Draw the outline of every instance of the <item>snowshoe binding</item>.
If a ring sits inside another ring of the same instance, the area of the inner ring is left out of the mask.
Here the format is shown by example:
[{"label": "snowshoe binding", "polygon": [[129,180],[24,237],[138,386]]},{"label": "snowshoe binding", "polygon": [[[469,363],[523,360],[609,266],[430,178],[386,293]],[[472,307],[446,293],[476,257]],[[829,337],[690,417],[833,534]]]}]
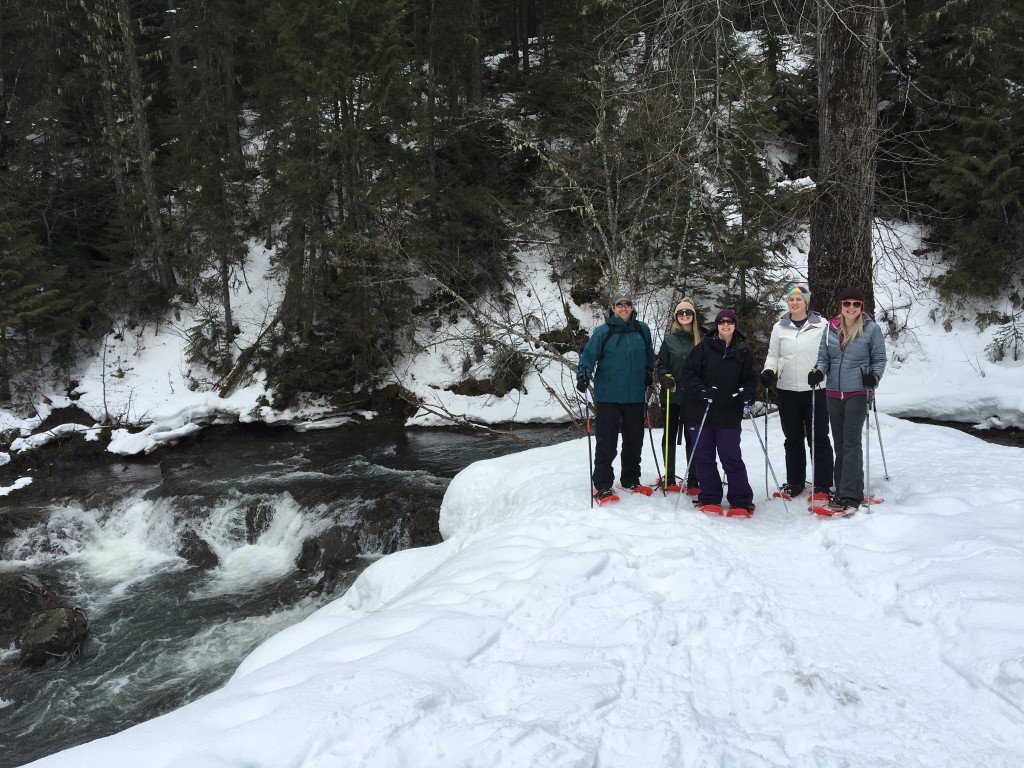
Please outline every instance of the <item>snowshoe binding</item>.
[{"label": "snowshoe binding", "polygon": [[623,484],[616,486],[620,489],[650,497],[653,493],[653,489],[651,487],[637,483],[633,483],[628,485]]},{"label": "snowshoe binding", "polygon": [[831,517],[849,517],[856,513],[859,507],[859,503],[857,499],[845,498],[836,498],[825,505],[813,505],[811,508],[814,513],[820,516]]},{"label": "snowshoe binding", "polygon": [[726,511],[725,516],[731,517],[751,518],[757,507],[752,503],[749,504],[732,506]]},{"label": "snowshoe binding", "polygon": [[660,478],[654,486],[655,490],[662,490],[666,493],[682,493],[682,486],[676,482],[670,483],[667,485],[663,485],[665,481],[664,478]]}]

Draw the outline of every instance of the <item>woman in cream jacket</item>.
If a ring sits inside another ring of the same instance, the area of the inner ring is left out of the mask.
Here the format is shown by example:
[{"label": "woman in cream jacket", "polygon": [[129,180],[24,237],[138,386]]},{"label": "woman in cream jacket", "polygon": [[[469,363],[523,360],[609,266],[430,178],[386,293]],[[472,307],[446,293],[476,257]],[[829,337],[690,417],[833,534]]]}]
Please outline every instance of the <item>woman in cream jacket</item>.
[{"label": "woman in cream jacket", "polygon": [[[760,379],[765,388],[775,384],[781,424],[785,438],[786,482],[779,491],[792,499],[803,493],[807,476],[807,464],[805,444],[810,445],[813,430],[814,471],[812,497],[816,500],[828,501],[833,478],[833,453],[829,438],[829,422],[825,392],[821,387],[813,392],[807,380],[807,371],[816,365],[821,338],[828,322],[809,308],[810,293],[806,286],[794,283],[785,294],[788,309],[772,329],[767,356]],[[812,395],[815,400],[812,427]]]}]

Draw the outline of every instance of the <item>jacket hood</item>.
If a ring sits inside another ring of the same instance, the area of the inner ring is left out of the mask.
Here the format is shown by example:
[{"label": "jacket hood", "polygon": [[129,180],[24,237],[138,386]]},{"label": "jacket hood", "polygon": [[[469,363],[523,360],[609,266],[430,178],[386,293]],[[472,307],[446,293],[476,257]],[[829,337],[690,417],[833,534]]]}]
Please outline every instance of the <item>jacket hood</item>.
[{"label": "jacket hood", "polygon": [[[779,324],[788,327],[796,327],[794,322],[792,320],[790,311],[784,311],[779,318]],[[821,315],[815,311],[808,311],[807,323],[814,325],[818,325],[824,321]]]}]

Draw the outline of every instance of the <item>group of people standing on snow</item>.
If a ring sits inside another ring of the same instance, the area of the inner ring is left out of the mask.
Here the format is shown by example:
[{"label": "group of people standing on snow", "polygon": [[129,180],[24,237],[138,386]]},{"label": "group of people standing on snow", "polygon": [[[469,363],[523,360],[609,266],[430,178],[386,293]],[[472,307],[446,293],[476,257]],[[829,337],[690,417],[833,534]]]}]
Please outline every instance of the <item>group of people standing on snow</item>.
[{"label": "group of people standing on snow", "polygon": [[[729,308],[718,311],[711,329],[702,329],[694,301],[684,297],[675,308],[671,326],[655,358],[650,327],[639,319],[630,293],[616,293],[601,325],[595,330],[580,356],[576,387],[584,396],[593,382],[596,442],[592,479],[594,497],[599,503],[615,498],[613,462],[621,435],[620,488],[649,495],[653,490],[639,481],[648,388],[658,379],[665,416],[665,474],[658,482],[666,492],[689,492],[701,510],[733,516],[750,516],[756,508],[740,448],[742,419],[754,402],[758,379],[766,390],[775,386],[780,420],[785,438],[786,480],[778,492],[791,499],[807,491],[807,445],[811,446],[813,460],[810,499],[828,514],[847,515],[855,511],[864,499],[862,432],[873,392],[885,370],[886,354],[882,330],[865,311],[865,295],[854,286],[839,292],[836,315],[828,321],[810,308],[810,292],[804,284],[793,284],[785,293],[787,309],[772,329],[767,356],[759,376],[736,313]],[[685,442],[687,463],[682,484],[677,480],[676,444]],[[715,457],[725,471],[728,493],[724,489]],[[723,494],[730,507],[723,511]]]}]

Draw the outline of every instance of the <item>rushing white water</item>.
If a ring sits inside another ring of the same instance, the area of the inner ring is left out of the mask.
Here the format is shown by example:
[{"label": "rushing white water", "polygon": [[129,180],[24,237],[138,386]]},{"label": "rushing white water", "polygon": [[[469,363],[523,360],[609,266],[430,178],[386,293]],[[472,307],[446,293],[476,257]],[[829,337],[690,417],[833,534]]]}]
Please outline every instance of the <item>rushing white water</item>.
[{"label": "rushing white water", "polygon": [[220,562],[201,589],[201,595],[220,594],[249,590],[280,579],[293,570],[303,541],[332,524],[330,510],[323,507],[304,509],[287,493],[260,502],[274,512],[254,543],[247,542],[246,512],[253,499],[235,495],[216,504],[201,518],[192,520],[180,514],[179,499],[129,498],[107,508],[88,509],[75,502],[52,508],[47,520],[21,532],[6,547],[1,565],[6,570],[59,566],[69,571],[77,601],[96,609],[106,601],[121,599],[133,588],[157,574],[189,567],[177,552],[183,533],[192,528],[210,547]]},{"label": "rushing white water", "polygon": [[[0,549],[0,572],[34,574],[49,582],[63,601],[83,607],[90,621],[89,634],[82,656],[68,664],[29,671],[18,669],[15,648],[0,649],[0,768],[24,763],[63,748],[121,730],[207,693],[228,679],[239,661],[270,636],[298,622],[341,593],[367,563],[396,542],[410,542],[402,521],[382,519],[376,501],[393,491],[418,495],[427,514],[435,514],[450,474],[484,453],[504,453],[519,447],[484,438],[434,433],[415,434],[396,442],[322,433],[282,438],[279,432],[272,441],[250,440],[198,447],[194,453],[179,450],[167,464],[102,467],[53,479],[53,500],[32,526],[21,530]],[[335,525],[350,529],[361,554],[348,573],[323,587],[319,575],[301,576],[296,565],[304,541]],[[196,534],[217,557],[218,565],[207,570],[193,567],[179,554],[185,536]]]},{"label": "rushing white water", "polygon": [[168,500],[151,501],[143,498],[127,498],[107,508],[95,509],[86,508],[76,501],[52,507],[44,521],[22,531],[9,542],[3,553],[2,566],[8,570],[36,569],[57,565],[72,566],[79,583],[86,582],[89,586],[76,595],[77,600],[96,600],[96,587],[102,587],[109,596],[120,596],[132,585],[160,571],[185,565],[176,553],[177,539],[173,511]]},{"label": "rushing white water", "polygon": [[242,591],[279,580],[293,570],[303,541],[321,532],[332,523],[331,511],[323,506],[305,510],[287,493],[274,498],[272,505],[273,514],[267,526],[253,543],[247,542],[245,521],[246,505],[243,499],[226,500],[211,509],[208,516],[195,527],[198,534],[209,543],[220,562],[199,594],[206,596]]}]

